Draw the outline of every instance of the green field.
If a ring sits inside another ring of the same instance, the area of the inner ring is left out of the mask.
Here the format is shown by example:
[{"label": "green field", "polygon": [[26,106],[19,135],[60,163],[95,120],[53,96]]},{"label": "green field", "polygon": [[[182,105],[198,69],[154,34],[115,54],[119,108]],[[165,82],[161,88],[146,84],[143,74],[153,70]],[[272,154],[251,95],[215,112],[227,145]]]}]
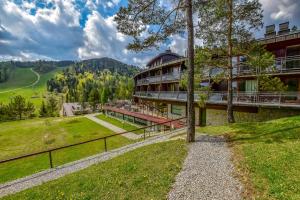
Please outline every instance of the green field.
[{"label": "green field", "polygon": [[[1,148],[0,160],[6,159],[17,156],[62,146],[105,136],[114,134],[112,131],[84,117],[75,117],[71,118],[59,118],[37,119],[1,123],[0,124],[0,150]],[[47,153],[41,155],[19,160],[4,164],[0,164],[0,183],[1,183],[40,171],[49,167],[49,162]],[[55,166],[75,160],[104,151],[104,143],[102,139],[98,141],[78,146],[60,150],[53,152],[53,160]],[[108,150],[122,146],[131,142],[131,141],[122,136],[118,136],[107,139]]]},{"label": "green field", "polygon": [[222,134],[227,136],[229,141],[233,148],[235,164],[239,170],[241,179],[246,186],[246,191],[253,196],[253,199],[278,199],[282,200],[287,199],[300,199],[300,175],[299,171],[300,167],[300,116],[293,117],[258,123],[241,123],[225,126],[209,126],[197,129],[198,132],[218,135]]},{"label": "green field", "polygon": [[[8,81],[4,83],[0,83],[0,102],[4,103],[8,103],[12,97],[17,95],[21,95],[33,103],[36,107],[36,109],[39,109],[39,105],[40,106],[47,89],[46,86],[47,80],[48,80],[55,75],[54,74],[62,70],[62,68],[59,68],[50,72],[42,74],[40,74],[40,78],[39,82],[35,85],[31,87],[23,88],[19,88],[27,86],[36,81],[37,77],[30,69],[31,68],[15,68],[17,69],[13,71],[14,74]],[[15,90],[13,91],[6,92],[4,91],[9,91],[7,90]],[[16,90],[13,89],[18,89]]]},{"label": "green field", "polygon": [[21,87],[23,87],[29,85],[33,83],[37,80],[37,75],[29,68],[15,68],[10,74],[9,78],[6,82],[2,83],[0,83],[0,92],[1,92],[14,89]]},{"label": "green field", "polygon": [[[122,121],[106,115],[102,114],[98,115],[96,117],[102,120],[112,124],[127,131],[131,131],[139,128],[139,127],[134,125],[130,123],[125,122],[127,121]],[[139,134],[145,133],[144,132],[144,130],[136,130],[138,131],[134,131],[134,133]]]},{"label": "green field", "polygon": [[177,174],[180,170],[187,152],[184,140],[174,140],[168,142],[160,143],[140,148],[105,162],[92,166],[88,168],[61,178],[7,197],[3,199],[53,199],[141,199],[165,199]]}]

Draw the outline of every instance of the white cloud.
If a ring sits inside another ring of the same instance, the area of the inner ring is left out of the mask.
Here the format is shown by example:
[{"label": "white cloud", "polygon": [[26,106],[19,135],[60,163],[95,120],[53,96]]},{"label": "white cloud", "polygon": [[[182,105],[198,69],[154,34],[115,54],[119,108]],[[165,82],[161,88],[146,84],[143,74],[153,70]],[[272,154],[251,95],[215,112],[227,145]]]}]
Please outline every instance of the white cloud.
[{"label": "white cloud", "polygon": [[299,24],[300,13],[299,9],[300,5],[300,1],[298,0],[260,0],[261,4],[262,2],[262,7],[264,11],[264,22],[267,24],[279,23],[290,20],[292,24]]},{"label": "white cloud", "polygon": [[122,61],[126,63],[133,64],[141,66],[146,64],[155,53],[157,53],[156,51],[143,53],[135,53],[127,50],[126,47],[130,41],[129,37],[122,34],[117,31],[116,24],[113,20],[114,16],[106,18],[100,15],[97,11],[93,11],[91,15],[89,16],[84,29],[84,45],[78,49],[78,55],[80,59],[86,59],[98,57],[110,57]]},{"label": "white cloud", "polygon": [[187,42],[186,38],[182,37],[178,35],[172,36],[172,41],[170,45],[170,47],[171,51],[183,56],[185,55],[187,47]]},{"label": "white cloud", "polygon": [[[74,59],[76,55],[76,49],[81,45],[82,39],[82,31],[79,22],[80,14],[71,0],[67,1],[52,0],[51,2],[56,6],[52,8],[38,8],[32,3],[26,3],[19,5],[9,1],[1,1],[0,6],[0,17],[1,21],[0,40],[10,41],[8,42],[1,47],[0,52],[2,58],[7,57],[14,57],[17,59],[34,59],[38,57],[38,55],[42,58],[62,59],[62,55],[67,56]],[[36,9],[35,15],[31,15],[29,9],[33,8]]]}]

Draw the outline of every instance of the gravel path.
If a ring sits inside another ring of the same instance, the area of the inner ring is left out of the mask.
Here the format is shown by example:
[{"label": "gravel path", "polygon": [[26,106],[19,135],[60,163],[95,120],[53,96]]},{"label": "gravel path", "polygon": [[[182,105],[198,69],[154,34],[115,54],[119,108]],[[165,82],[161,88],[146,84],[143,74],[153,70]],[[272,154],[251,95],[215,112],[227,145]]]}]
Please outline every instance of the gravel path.
[{"label": "gravel path", "polygon": [[57,179],[66,175],[86,168],[90,166],[110,159],[130,151],[144,146],[156,143],[165,141],[172,137],[183,133],[186,129],[179,129],[171,133],[167,133],[163,135],[153,137],[141,142],[134,143],[111,151],[99,154],[80,160],[70,163],[51,169],[47,170],[22,178],[4,184],[0,184],[0,198],[7,195],[22,191],[29,188],[40,185],[46,182]]},{"label": "gravel path", "polygon": [[231,162],[231,155],[224,138],[203,135],[198,137],[196,142],[190,145],[188,155],[184,163],[182,171],[177,176],[173,187],[168,196],[168,199],[173,200],[187,200],[185,199],[194,200],[210,199],[219,200],[232,200],[241,199],[242,186],[239,181],[233,178],[233,174],[234,168]]},{"label": "gravel path", "polygon": [[[102,120],[96,117],[97,113],[95,114],[93,114],[85,115],[85,117],[105,127],[115,132],[116,133],[126,132],[127,131],[123,129],[116,126],[112,124]],[[129,133],[122,134],[122,136],[126,137],[126,138],[134,140],[142,138],[143,136],[142,134],[140,135],[133,133],[129,132]]]}]

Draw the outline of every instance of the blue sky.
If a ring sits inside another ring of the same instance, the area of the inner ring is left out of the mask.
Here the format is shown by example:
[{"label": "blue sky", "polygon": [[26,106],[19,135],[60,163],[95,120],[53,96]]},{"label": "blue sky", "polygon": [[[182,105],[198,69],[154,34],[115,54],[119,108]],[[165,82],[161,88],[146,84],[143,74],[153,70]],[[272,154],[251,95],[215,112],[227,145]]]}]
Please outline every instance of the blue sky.
[{"label": "blue sky", "polygon": [[[112,20],[115,14],[121,6],[126,6],[128,0],[0,0],[0,60],[34,60],[38,59],[57,60],[75,60],[102,57],[110,57],[131,64],[142,66],[153,56],[159,52],[156,50],[138,53],[131,52],[126,50],[126,46],[130,40],[130,38],[117,32],[115,22]],[[289,20],[292,25],[296,25],[300,28],[300,0],[260,0],[263,6],[264,12],[264,21],[265,25],[273,23],[277,24]],[[184,54],[186,40],[180,36],[176,35],[171,37],[169,44],[162,45],[162,51],[170,47],[175,53]]]}]

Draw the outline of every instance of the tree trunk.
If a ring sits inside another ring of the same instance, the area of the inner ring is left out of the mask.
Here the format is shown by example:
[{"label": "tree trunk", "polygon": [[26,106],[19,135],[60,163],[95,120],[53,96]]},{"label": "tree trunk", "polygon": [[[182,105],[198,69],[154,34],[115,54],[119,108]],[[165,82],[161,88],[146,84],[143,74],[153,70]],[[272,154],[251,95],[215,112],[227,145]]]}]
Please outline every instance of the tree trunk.
[{"label": "tree trunk", "polygon": [[232,0],[227,0],[228,5],[229,9],[228,16],[228,22],[229,20],[227,37],[228,45],[228,86],[227,105],[227,115],[228,123],[233,123],[235,122],[233,112],[233,97],[232,78],[232,68],[233,70],[232,61],[232,34],[233,16],[233,9]]},{"label": "tree trunk", "polygon": [[187,54],[188,60],[188,67],[187,69],[188,73],[187,94],[187,111],[188,109],[187,116],[187,142],[194,142],[195,140],[195,121],[194,100],[194,29],[193,25],[192,8],[192,0],[185,0],[186,4],[186,16],[187,24],[188,44],[188,50]]}]

